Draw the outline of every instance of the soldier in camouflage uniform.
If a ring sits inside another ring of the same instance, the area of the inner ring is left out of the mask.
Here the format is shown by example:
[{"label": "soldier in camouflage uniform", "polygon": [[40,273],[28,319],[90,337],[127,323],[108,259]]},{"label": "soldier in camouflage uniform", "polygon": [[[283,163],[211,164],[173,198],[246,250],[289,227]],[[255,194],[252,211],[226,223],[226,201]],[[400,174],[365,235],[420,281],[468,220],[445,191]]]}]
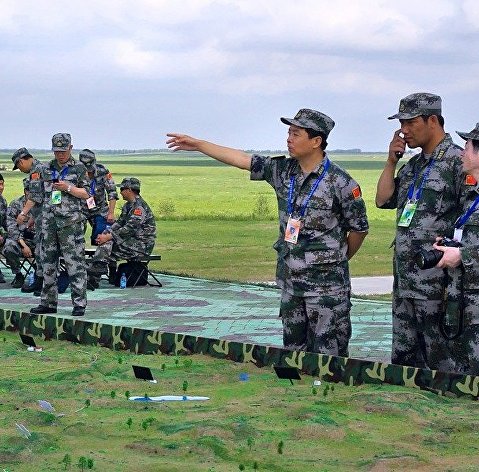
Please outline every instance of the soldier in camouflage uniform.
[{"label": "soldier in camouflage uniform", "polygon": [[[397,208],[397,215],[393,270],[394,276],[392,315],[393,321],[392,363],[448,371],[454,370],[454,363],[449,350],[450,344],[440,333],[439,324],[443,307],[443,299],[447,282],[444,272],[439,268],[420,269],[415,262],[415,255],[421,250],[431,250],[431,244],[439,236],[452,237],[462,185],[461,148],[453,143],[451,137],[444,132],[444,121],[441,114],[441,97],[428,93],[415,93],[400,100],[399,112],[388,119],[400,119],[401,128],[395,132],[389,147],[389,155],[377,186],[376,205],[380,208]],[[406,143],[411,148],[421,147],[422,151],[414,156],[395,173],[400,156],[404,153]]]},{"label": "soldier in camouflage uniform", "polygon": [[12,271],[15,276],[12,285],[15,288],[21,288],[24,281],[24,276],[20,271],[22,257],[29,258],[33,257],[35,246],[34,242],[35,236],[34,222],[33,217],[19,225],[16,219],[23,209],[28,196],[28,179],[24,179],[24,195],[15,199],[9,204],[7,212],[7,228],[8,234],[3,251],[6,260]]},{"label": "soldier in camouflage uniform", "polygon": [[[7,224],[6,220],[7,214],[7,203],[6,199],[2,196],[4,189],[4,178],[2,174],[0,174],[0,248],[4,245],[6,239],[7,233]],[[0,283],[7,283],[2,272],[0,268]]]},{"label": "soldier in camouflage uniform", "polygon": [[[454,239],[462,244],[461,248],[438,246],[436,242],[433,248],[443,252],[443,256],[437,265],[438,268],[447,269],[453,283],[453,287],[458,287],[461,294],[459,298],[460,304],[457,315],[453,317],[452,329],[456,336],[452,343],[451,351],[455,364],[455,372],[478,376],[479,372],[479,232],[479,183],[479,122],[471,132],[457,132],[466,142],[465,148],[462,153],[463,169],[465,176],[464,180],[465,184],[460,207],[460,216],[455,224]],[[450,321],[449,315],[445,321]]]},{"label": "soldier in camouflage uniform", "polygon": [[98,246],[91,260],[89,271],[89,284],[94,287],[98,287],[98,280],[101,275],[107,273],[107,264],[118,259],[137,260],[150,255],[154,247],[156,236],[156,225],[154,216],[150,208],[140,195],[140,182],[136,177],[123,178],[119,185],[122,198],[126,201],[119,218],[110,228],[98,236],[96,241]]},{"label": "soldier in camouflage uniform", "polygon": [[[43,266],[42,262],[43,258],[42,245],[42,235],[41,226],[42,222],[41,209],[41,204],[32,200],[27,198],[23,208],[17,217],[17,224],[20,225],[24,224],[24,220],[28,220],[31,216],[33,218],[35,231],[35,239],[34,243],[35,251],[35,276],[34,283],[28,286],[24,285],[21,291],[27,293],[34,292],[34,295],[40,296],[43,283]],[[17,150],[12,156],[12,161],[14,164],[13,170],[19,169],[23,173],[28,174],[27,181],[25,185],[29,188],[31,180],[37,180],[41,174],[43,164],[37,159],[32,156],[27,149],[23,147]]]},{"label": "soldier in camouflage uniform", "polygon": [[57,275],[60,256],[63,256],[66,268],[70,279],[71,295],[73,306],[72,316],[84,316],[86,304],[86,288],[87,278],[84,263],[84,240],[82,204],[88,197],[88,182],[85,165],[78,163],[71,157],[71,136],[66,133],[58,133],[52,137],[52,149],[56,157],[47,165],[43,166],[41,174],[30,181],[30,199],[42,205],[42,227],[43,237],[42,241],[44,254],[43,263],[44,279],[40,305],[30,310],[33,314],[56,313],[58,296]]},{"label": "soldier in camouflage uniform", "polygon": [[79,154],[79,159],[86,167],[89,180],[89,193],[90,197],[85,203],[83,209],[85,215],[92,228],[92,244],[96,246],[96,238],[105,228],[106,224],[113,225],[115,207],[118,196],[115,183],[109,170],[104,166],[96,161],[96,157],[94,152],[88,149],[83,149]]},{"label": "soldier in camouflage uniform", "polygon": [[282,290],[280,313],[283,325],[283,340],[285,348],[343,356],[348,356],[348,344],[351,334],[350,311],[350,281],[348,261],[360,247],[368,230],[365,205],[358,184],[343,170],[329,159],[325,152],[327,138],[334,125],[333,120],[323,113],[308,109],[301,109],[294,118],[281,118],[282,122],[289,125],[287,145],[291,159],[284,156],[274,158],[257,155],[251,155],[179,134],[169,134],[168,146],[176,150],[193,150],[202,152],[220,161],[250,171],[251,180],[265,180],[274,188],[278,200],[279,222],[279,237],[274,247],[278,253],[277,282]]}]

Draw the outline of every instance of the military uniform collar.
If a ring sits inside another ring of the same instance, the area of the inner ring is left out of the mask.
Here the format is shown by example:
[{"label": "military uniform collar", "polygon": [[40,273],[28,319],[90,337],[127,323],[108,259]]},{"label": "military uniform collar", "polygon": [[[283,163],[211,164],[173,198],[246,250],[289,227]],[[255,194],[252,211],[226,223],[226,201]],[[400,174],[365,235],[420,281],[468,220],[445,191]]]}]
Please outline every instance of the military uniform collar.
[{"label": "military uniform collar", "polygon": [[313,174],[317,175],[321,174],[323,167],[325,163],[328,158],[326,152],[324,152],[322,161],[316,165],[316,166],[313,170],[308,173],[304,173],[299,163],[295,158],[294,161],[294,167],[292,170],[291,174],[293,175],[302,174],[309,175]]},{"label": "military uniform collar", "polygon": [[59,171],[68,166],[72,166],[76,163],[73,157],[69,157],[71,158],[65,163],[63,167],[60,167],[57,160],[55,159],[54,158],[51,162],[51,167],[55,168],[55,169],[59,170]]}]

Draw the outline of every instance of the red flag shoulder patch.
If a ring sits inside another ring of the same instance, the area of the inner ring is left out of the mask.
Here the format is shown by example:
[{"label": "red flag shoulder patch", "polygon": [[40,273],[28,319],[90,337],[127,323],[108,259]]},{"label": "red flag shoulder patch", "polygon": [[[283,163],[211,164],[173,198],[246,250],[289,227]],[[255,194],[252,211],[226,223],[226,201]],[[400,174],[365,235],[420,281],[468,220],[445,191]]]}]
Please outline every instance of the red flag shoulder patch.
[{"label": "red flag shoulder patch", "polygon": [[357,199],[361,197],[361,190],[359,186],[356,186],[352,191],[352,195],[354,199]]},{"label": "red flag shoulder patch", "polygon": [[141,216],[142,214],[142,209],[140,208],[136,208],[133,213],[133,214],[137,216]]},{"label": "red flag shoulder patch", "polygon": [[31,174],[31,179],[34,180],[38,180],[40,178],[40,174],[37,172],[35,172]]},{"label": "red flag shoulder patch", "polygon": [[469,174],[467,174],[465,178],[465,185],[476,185],[477,183],[476,179],[471,175]]}]

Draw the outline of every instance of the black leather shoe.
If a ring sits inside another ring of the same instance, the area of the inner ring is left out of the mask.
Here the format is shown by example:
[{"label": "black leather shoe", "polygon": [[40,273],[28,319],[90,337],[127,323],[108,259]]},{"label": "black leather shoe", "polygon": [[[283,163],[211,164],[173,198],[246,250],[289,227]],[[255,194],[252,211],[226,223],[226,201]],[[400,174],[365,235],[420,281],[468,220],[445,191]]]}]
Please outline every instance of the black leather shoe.
[{"label": "black leather shoe", "polygon": [[49,307],[42,305],[40,305],[31,309],[30,308],[30,313],[35,314],[50,314],[57,313],[57,308],[55,307]]},{"label": "black leather shoe", "polygon": [[72,311],[72,316],[83,316],[85,313],[85,307],[75,306]]}]

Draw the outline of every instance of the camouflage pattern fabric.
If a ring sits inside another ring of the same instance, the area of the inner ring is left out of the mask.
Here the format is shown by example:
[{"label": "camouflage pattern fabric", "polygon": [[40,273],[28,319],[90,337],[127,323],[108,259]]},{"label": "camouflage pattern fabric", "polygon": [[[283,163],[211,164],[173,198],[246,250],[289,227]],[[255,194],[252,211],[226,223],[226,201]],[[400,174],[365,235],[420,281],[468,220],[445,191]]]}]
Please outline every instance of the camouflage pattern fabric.
[{"label": "camouflage pattern fabric", "polygon": [[[414,180],[417,189],[430,162],[435,159],[423,187],[423,192],[409,227],[397,227],[394,243],[394,252],[393,271],[394,275],[393,298],[393,324],[396,328],[393,335],[392,362],[407,366],[411,359],[402,357],[404,352],[421,352],[424,344],[424,331],[435,332],[433,325],[437,320],[437,304],[431,304],[431,311],[421,314],[422,324],[417,325],[417,316],[412,309],[418,300],[440,301],[444,298],[445,274],[440,268],[420,269],[415,262],[415,255],[421,250],[430,251],[437,236],[453,236],[454,224],[458,216],[458,206],[462,188],[462,165],[460,156],[461,148],[453,143],[451,138],[448,134],[429,157],[422,153],[415,155],[399,170],[395,180],[395,191],[393,197],[380,208],[397,208],[397,221],[398,223],[407,200],[408,189]],[[443,357],[441,353],[426,352],[426,357],[430,362]],[[427,346],[437,346],[441,349],[446,347],[440,343],[427,342]],[[412,326],[422,327],[425,331],[410,330]],[[433,370],[439,367],[432,363],[427,366]],[[403,299],[411,299],[405,306]],[[410,309],[398,309],[400,305]]]},{"label": "camouflage pattern fabric", "polygon": [[414,93],[400,100],[399,109],[398,113],[392,116],[388,117],[388,119],[411,119],[420,116],[441,115],[442,105],[441,97],[437,95],[429,93]]},{"label": "camouflage pattern fabric", "polygon": [[286,349],[295,350],[308,350],[312,352],[333,353],[344,357],[348,357],[348,345],[351,335],[351,326],[350,313],[351,305],[348,292],[344,293],[342,297],[325,296],[303,297],[294,296],[286,291],[282,291],[281,302],[281,311],[280,315],[283,321],[283,344]]},{"label": "camouflage pattern fabric", "polygon": [[286,118],[282,117],[281,120],[284,124],[293,125],[302,128],[307,128],[322,133],[327,137],[335,125],[334,121],[328,116],[318,111],[310,109],[300,109],[297,113],[294,118]]},{"label": "camouflage pattern fabric", "polygon": [[[458,293],[462,288],[464,292],[464,305],[463,322],[464,330],[460,336],[451,342],[452,357],[456,362],[454,371],[474,375],[479,375],[479,213],[477,209],[464,224],[462,238],[463,248],[460,249],[462,262],[462,267],[447,270],[452,280],[451,285],[453,294]],[[466,184],[464,193],[461,199],[461,214],[465,213],[479,195],[479,186],[474,180],[472,185],[468,185],[471,180],[466,176]],[[459,318],[457,314],[455,320]]]},{"label": "camouflage pattern fabric", "polygon": [[158,353],[172,355],[202,354],[235,362],[250,362],[259,367],[278,365],[295,367],[305,374],[316,376],[328,382],[341,382],[351,386],[365,383],[376,384],[384,383],[425,390],[447,396],[464,396],[477,400],[479,396],[479,377],[454,373],[448,373],[398,365],[299,351],[292,351],[280,348],[164,332],[90,322],[83,320],[44,315],[32,315],[16,311],[0,309],[0,330],[17,331],[47,340],[54,339],[71,341],[92,345],[98,345],[117,350],[127,350],[140,354],[153,354]]},{"label": "camouflage pattern fabric", "polygon": [[7,211],[8,205],[6,199],[2,196],[4,195],[0,195],[0,235],[5,236],[7,232]]},{"label": "camouflage pattern fabric", "polygon": [[36,267],[35,274],[38,277],[43,277],[43,264],[42,235],[42,214],[41,207],[42,209],[43,196],[41,192],[41,182],[40,177],[41,177],[44,164],[34,157],[31,168],[25,184],[31,190],[31,186],[36,187],[36,201],[32,197],[32,192],[30,192],[29,196],[35,203],[30,212],[34,220],[35,234],[35,238],[34,242],[35,248],[35,263]]},{"label": "camouflage pattern fabric", "polygon": [[154,216],[149,206],[138,194],[133,202],[126,202],[123,207],[119,218],[111,227],[112,240],[97,247],[95,253],[91,259],[91,264],[105,264],[110,261],[122,259],[140,259],[146,255],[150,255],[153,250],[156,238],[156,224]]},{"label": "camouflage pattern fabric", "polygon": [[[48,307],[56,307],[58,295],[57,280],[57,273],[59,258],[63,256],[70,280],[71,294],[73,306],[86,307],[86,285],[87,279],[84,258],[84,249],[85,245],[83,227],[82,200],[66,192],[61,192],[61,202],[57,204],[52,203],[53,179],[59,177],[62,170],[55,159],[42,167],[41,175],[32,180],[30,184],[30,197],[36,202],[40,201],[42,205],[42,239],[43,261],[43,275],[44,279],[41,300],[41,304]],[[81,187],[88,191],[88,182],[86,176],[86,167],[81,163],[77,163],[71,157],[63,169],[67,168],[68,172],[61,178],[73,186]]]},{"label": "camouflage pattern fabric", "polygon": [[10,203],[7,210],[7,226],[8,234],[3,251],[6,260],[14,275],[20,272],[21,260],[23,256],[18,240],[23,239],[25,243],[32,250],[33,254],[35,250],[34,238],[35,238],[34,228],[28,228],[26,224],[18,225],[16,219],[24,207],[26,199],[25,196],[21,196]]},{"label": "camouflage pattern fabric", "polygon": [[83,202],[83,211],[85,216],[92,225],[94,217],[100,215],[106,218],[109,208],[107,203],[111,200],[118,200],[118,195],[115,183],[109,170],[101,164],[95,163],[92,167],[93,176],[89,180],[90,185],[89,190],[90,196],[92,193],[92,187],[91,182],[94,181],[94,198],[96,207],[92,209],[88,209],[86,202]]},{"label": "camouflage pattern fabric", "polygon": [[[278,202],[279,224],[279,236],[274,246],[278,254],[277,281],[283,292],[282,300],[289,300],[287,294],[299,297],[330,297],[329,308],[345,301],[349,307],[350,279],[347,258],[347,235],[349,231],[363,232],[368,230],[368,225],[365,206],[358,184],[343,170],[332,162],[322,181],[310,199],[300,232],[297,244],[285,242],[284,237],[288,219],[288,193],[291,175],[295,175],[294,209],[293,218],[298,218],[300,209],[318,177],[322,173],[324,161],[305,177],[295,159],[283,157],[273,158],[256,155],[252,157],[251,180],[266,180],[275,190]],[[303,325],[308,316],[305,312],[299,319],[297,310],[289,311],[289,303],[281,304],[280,312],[285,328],[284,336],[292,346],[304,346],[305,334],[296,340],[291,339],[291,334],[299,331],[291,326],[296,322]],[[336,355],[338,346],[334,347],[329,342],[321,347],[317,343],[303,347],[309,351],[318,350]],[[328,333],[331,339],[348,337],[347,332]],[[342,329],[339,322],[335,329]]]}]

